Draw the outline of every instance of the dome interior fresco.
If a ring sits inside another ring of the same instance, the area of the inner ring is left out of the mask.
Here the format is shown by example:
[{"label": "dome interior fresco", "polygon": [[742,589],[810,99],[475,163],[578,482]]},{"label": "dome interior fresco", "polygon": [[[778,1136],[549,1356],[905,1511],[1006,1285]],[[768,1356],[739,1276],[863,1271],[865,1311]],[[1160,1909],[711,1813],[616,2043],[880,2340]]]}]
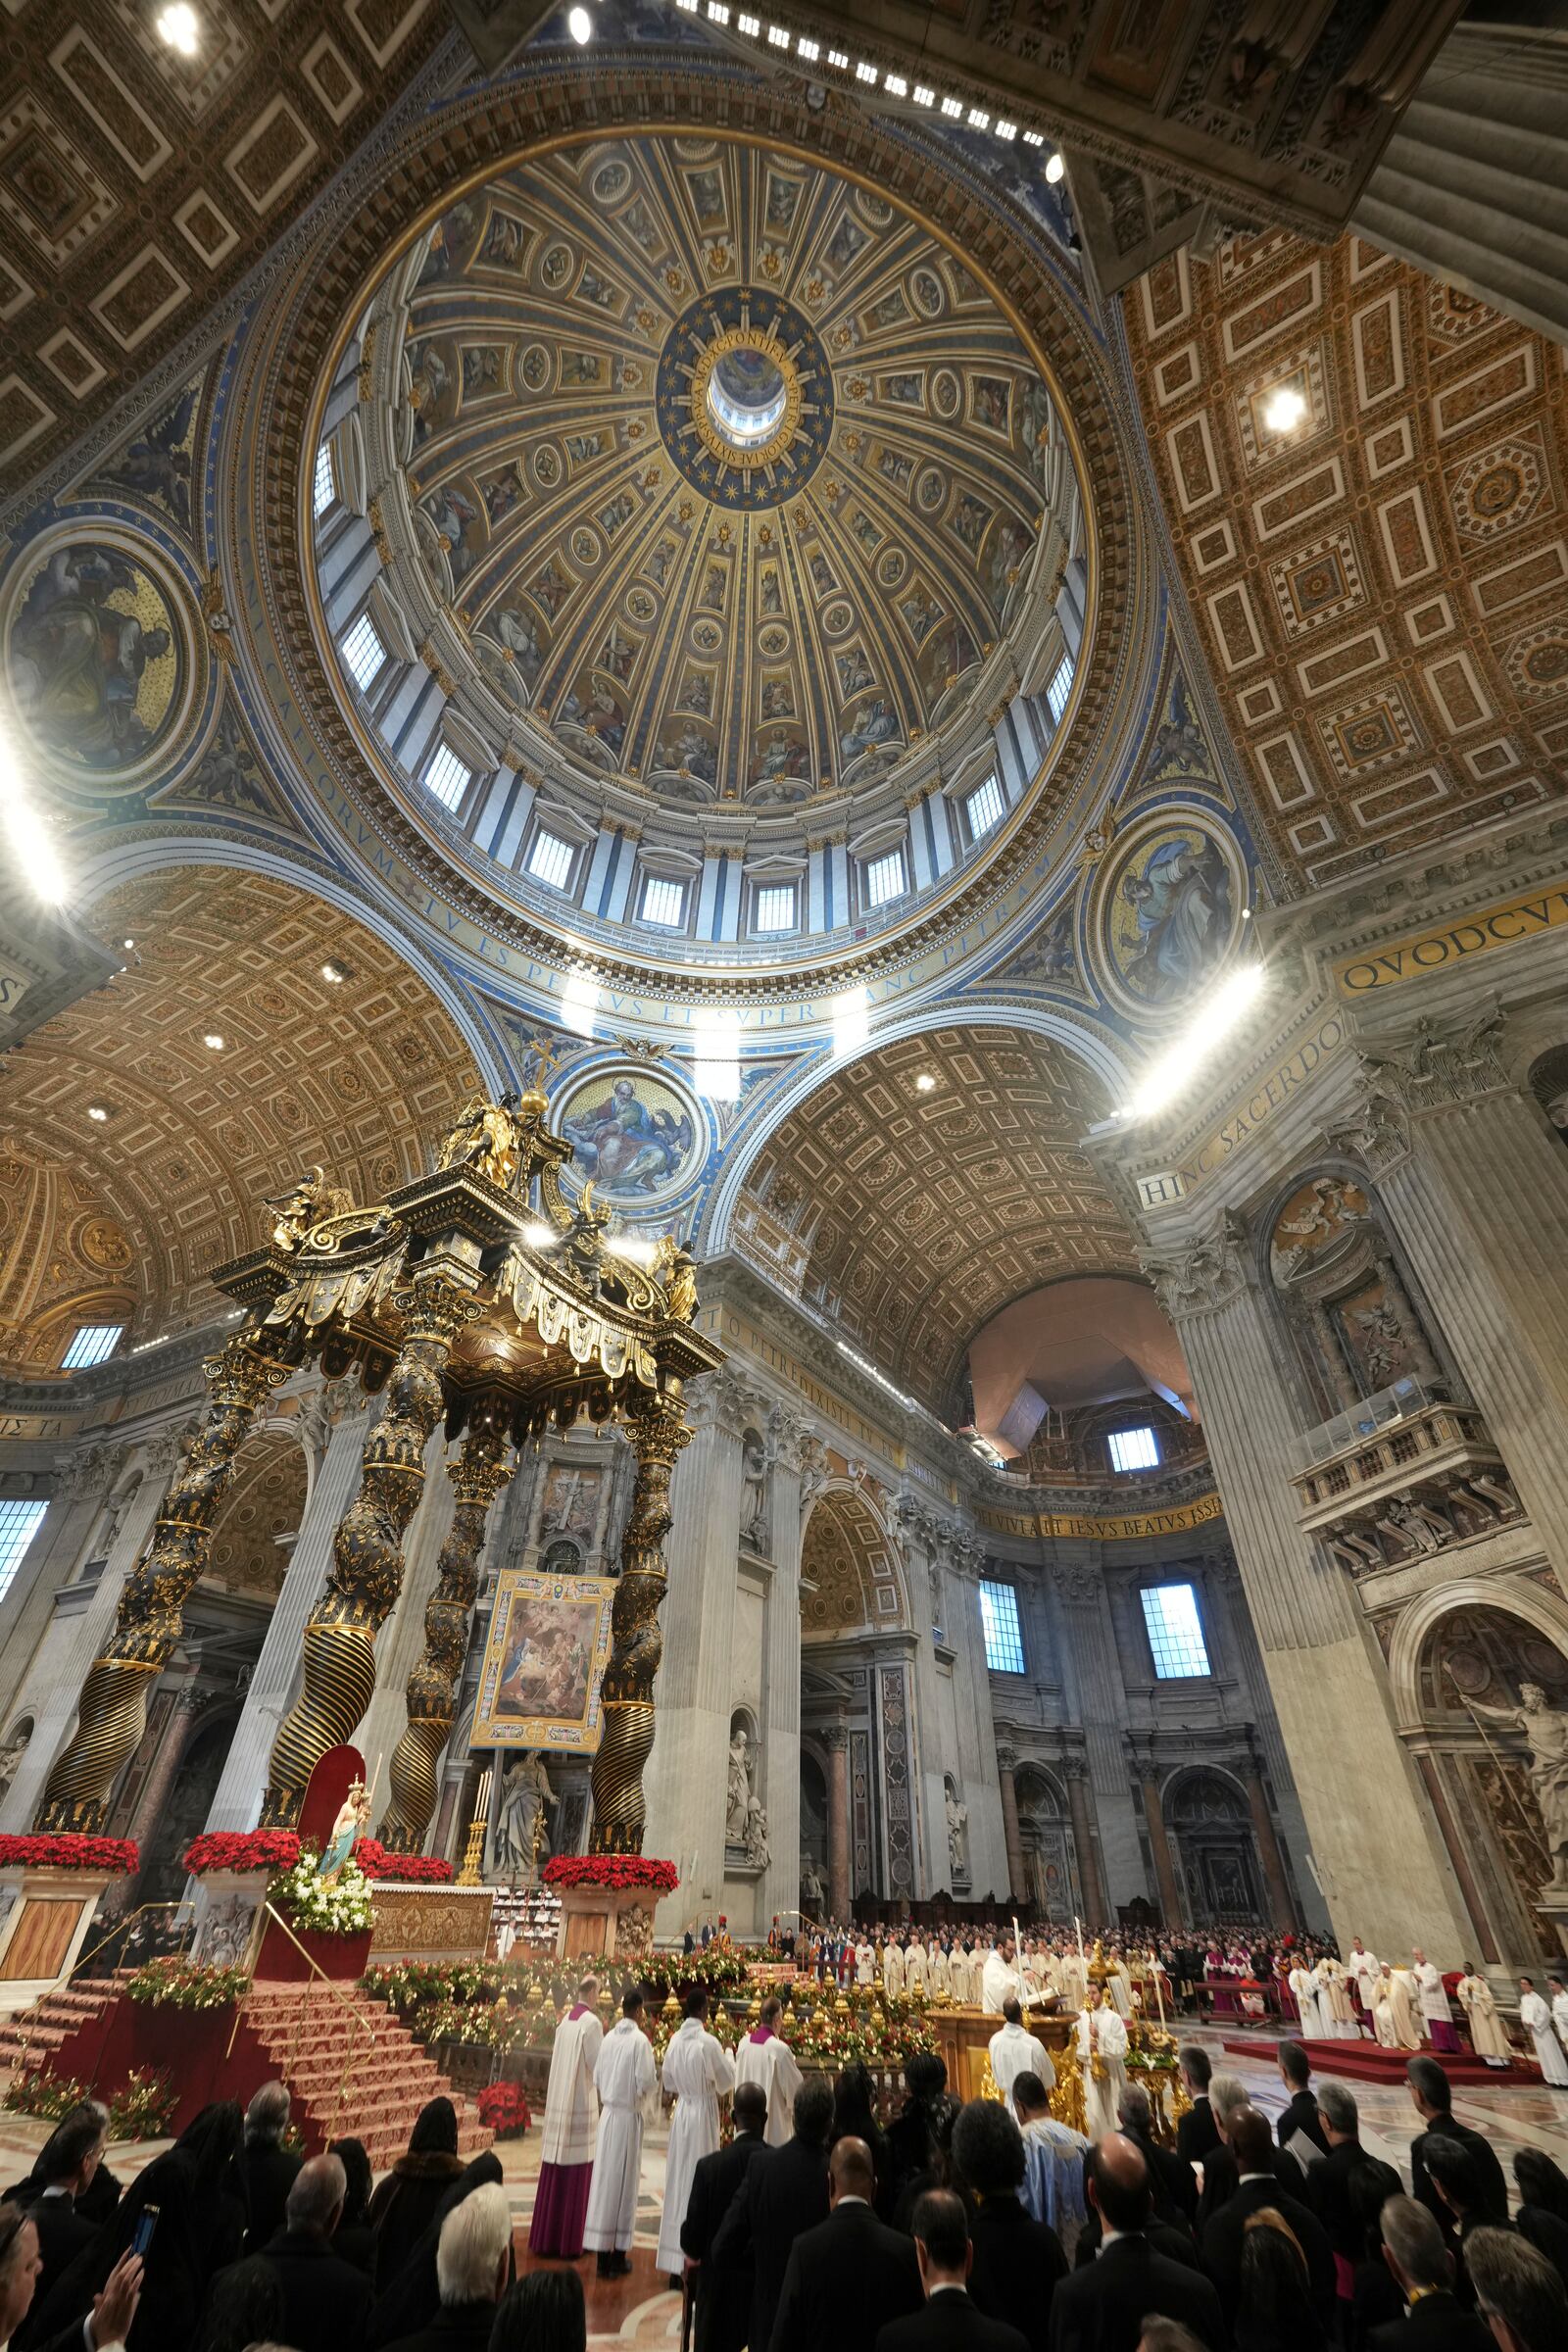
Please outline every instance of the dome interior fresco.
[{"label": "dome interior fresco", "polygon": [[1009,687],[1052,618],[1045,519],[1059,519],[1056,560],[1076,529],[1077,481],[1059,415],[1042,372],[989,289],[937,234],[877,190],[762,142],[670,134],[573,144],[509,170],[452,206],[373,294],[359,344],[375,399],[359,410],[378,528],[393,560],[382,581],[418,645],[433,633],[466,715],[585,779],[626,779],[676,805],[730,800],[765,809],[874,785],[927,738],[972,735],[1003,672]]},{"label": "dome interior fresco", "polygon": [[[389,946],[325,904],[269,877],[209,867],[176,869],[118,886],[92,908],[104,938],[134,941],[123,974],[30,1034],[0,1065],[0,1165],[8,1249],[0,1282],[85,1255],[78,1279],[87,1284],[95,1252],[106,1263],[87,1298],[96,1320],[106,1271],[123,1277],[115,1294],[122,1310],[134,1301],[131,1340],[215,1315],[219,1302],[206,1280],[209,1268],[259,1241],[264,1200],[318,1162],[365,1200],[425,1169],[430,1147],[476,1081],[472,1058],[450,1017]],[[38,1334],[32,1358],[52,1370],[69,1336],[2,1291],[0,1316]],[[29,1257],[29,1239],[47,1213],[51,1240],[39,1259]],[[321,976],[326,962],[346,975],[335,985]]]},{"label": "dome interior fresco", "polygon": [[945,1420],[960,1419],[956,1389],[970,1340],[1004,1305],[1054,1276],[1133,1271],[1134,1248],[1122,1216],[1079,1146],[1105,1106],[1097,1081],[1068,1051],[1052,1040],[1010,1027],[953,1027],[898,1041],[832,1074],[761,1148],[736,1210],[735,1245],[747,1251],[759,1231],[787,1234],[797,1245],[802,1298]]}]

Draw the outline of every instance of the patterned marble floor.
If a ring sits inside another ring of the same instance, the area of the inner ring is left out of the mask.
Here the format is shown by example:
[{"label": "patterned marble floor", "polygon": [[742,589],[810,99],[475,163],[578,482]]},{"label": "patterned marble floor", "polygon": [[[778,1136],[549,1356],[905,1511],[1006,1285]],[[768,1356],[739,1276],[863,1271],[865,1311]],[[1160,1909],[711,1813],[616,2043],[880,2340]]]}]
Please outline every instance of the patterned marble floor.
[{"label": "patterned marble floor", "polygon": [[[588,2304],[592,2352],[612,2347],[652,2347],[680,2341],[680,2303],[654,2266],[664,2177],[664,2134],[650,2132],[645,2151],[630,2278],[614,2282],[598,2281],[591,2257],[578,2265]],[[1568,2170],[1568,2091],[1523,2090],[1494,2091],[1479,2085],[1455,2096],[1455,2114],[1490,2137],[1511,2180],[1511,2157],[1520,2145],[1540,2146]],[[1405,2091],[1355,2082],[1364,2145],[1409,2179],[1409,2145],[1418,2122]],[[1225,2034],[1200,2028],[1191,2035],[1211,2048],[1216,2070],[1238,2073],[1262,2110],[1274,2117],[1285,2103],[1270,2034],[1257,2034],[1255,2054],[1240,2057],[1222,2050],[1222,2038],[1239,2038],[1234,2028]],[[539,2164],[537,2130],[521,2141],[501,2143],[498,2150],[516,2228],[518,2263],[526,2265],[526,2227],[531,2216]],[[45,2125],[0,2111],[0,2182],[24,2175],[48,2132]],[[167,2141],[113,2147],[108,2160],[122,2180],[133,2178]]]}]

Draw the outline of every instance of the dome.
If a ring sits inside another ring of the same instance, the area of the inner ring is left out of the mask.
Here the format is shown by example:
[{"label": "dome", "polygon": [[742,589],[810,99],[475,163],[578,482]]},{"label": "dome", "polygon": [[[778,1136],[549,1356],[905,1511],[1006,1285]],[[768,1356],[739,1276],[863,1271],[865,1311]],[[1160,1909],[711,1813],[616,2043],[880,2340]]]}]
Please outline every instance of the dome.
[{"label": "dome", "polygon": [[[1033,697],[1037,751],[1063,718],[1084,620],[1083,521],[1070,441],[1051,381],[998,296],[939,229],[847,172],[762,141],[671,132],[569,143],[513,165],[453,202],[380,276],[324,390],[314,497],[318,583],[342,697],[374,757],[428,825],[459,825],[488,857],[491,883],[527,906],[574,904],[586,934],[607,917],[685,933],[693,946],[788,956],[790,942],[897,926],[944,875],[978,852],[1037,781],[1038,760],[999,760],[997,721],[1021,693]],[[379,564],[346,596],[333,556],[346,506],[368,511]],[[606,822],[638,843],[618,881],[594,851]],[[499,824],[491,784],[500,775],[511,798]]]}]

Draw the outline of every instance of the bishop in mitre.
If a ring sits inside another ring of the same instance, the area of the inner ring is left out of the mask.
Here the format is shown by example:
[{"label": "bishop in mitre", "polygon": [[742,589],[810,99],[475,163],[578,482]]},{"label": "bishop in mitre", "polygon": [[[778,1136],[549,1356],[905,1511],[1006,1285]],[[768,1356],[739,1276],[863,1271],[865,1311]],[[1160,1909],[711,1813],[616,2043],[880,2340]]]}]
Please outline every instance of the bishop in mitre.
[{"label": "bishop in mitre", "polygon": [[801,2069],[780,2033],[783,2006],[777,1996],[769,1996],[760,2006],[759,2026],[738,2044],[734,2061],[734,2086],[753,2082],[762,2089],[768,2105],[764,2138],[767,2145],[779,2147],[793,2135],[793,2101],[804,2081]]},{"label": "bishop in mitre", "polygon": [[675,2099],[666,2153],[665,2185],[657,2260],[660,2268],[678,2290],[684,2278],[685,2256],[679,2241],[697,2164],[705,2156],[716,2152],[720,2143],[719,2100],[730,2095],[736,2083],[735,2063],[707,2026],[709,1995],[700,1987],[688,1996],[684,2021],[671,2037],[662,2069],[662,2090]]},{"label": "bishop in mitre", "polygon": [[579,1982],[573,2002],[557,2028],[547,2086],[540,2172],[529,2235],[530,2253],[573,2262],[584,2253],[584,2227],[596,2147],[598,2115],[593,2077],[604,2032],[595,2008],[599,1982],[591,1975]]}]

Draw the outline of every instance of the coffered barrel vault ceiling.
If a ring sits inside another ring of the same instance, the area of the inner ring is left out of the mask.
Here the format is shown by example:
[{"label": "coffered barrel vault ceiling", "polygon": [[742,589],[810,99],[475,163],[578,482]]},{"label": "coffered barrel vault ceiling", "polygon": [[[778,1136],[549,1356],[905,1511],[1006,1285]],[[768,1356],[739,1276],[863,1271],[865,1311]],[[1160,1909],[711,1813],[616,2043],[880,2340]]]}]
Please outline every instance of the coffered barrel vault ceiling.
[{"label": "coffered barrel vault ceiling", "polygon": [[[1231,241],[1208,266],[1176,256],[1147,276],[1125,302],[1144,417],[1181,566],[1237,742],[1250,763],[1259,809],[1289,869],[1306,885],[1338,882],[1379,858],[1559,795],[1568,752],[1568,378],[1563,348],[1350,236],[1325,251],[1280,234]],[[1284,384],[1301,393],[1307,414],[1297,431],[1270,434],[1262,412],[1267,393]]]},{"label": "coffered barrel vault ceiling", "polygon": [[[1042,520],[1056,512],[1070,543],[1076,490],[1071,463],[1046,381],[994,298],[956,252],[877,190],[765,144],[693,135],[589,142],[514,169],[453,207],[368,309],[360,415],[380,529],[396,555],[382,582],[422,643],[442,614],[456,626],[434,640],[443,663],[503,737],[516,714],[588,776],[620,775],[669,800],[779,806],[869,781],[924,736],[967,716],[999,640],[1040,633]],[[708,396],[716,369],[748,366],[789,405],[759,464],[727,443]]]},{"label": "coffered barrel vault ceiling", "polygon": [[[1098,1084],[1065,1048],[1021,1030],[955,1026],[882,1048],[826,1080],[762,1148],[735,1222],[744,1237],[749,1203],[800,1243],[801,1297],[944,1418],[952,1418],[965,1351],[974,1333],[1012,1298],[1059,1275],[1135,1271],[1134,1250],[1124,1221],[1077,1144],[1107,1108]],[[915,1086],[921,1073],[937,1080],[927,1093]]]},{"label": "coffered barrel vault ceiling", "polygon": [[[213,1314],[220,1303],[205,1282],[209,1268],[260,1239],[261,1202],[317,1162],[365,1200],[423,1170],[431,1146],[474,1081],[471,1056],[427,989],[382,941],[318,901],[272,880],[210,868],[177,870],[119,887],[92,909],[107,936],[135,940],[127,970],[111,985],[41,1026],[0,1064],[0,1190],[16,1240],[54,1259],[121,1277],[115,1302],[135,1301],[137,1338]],[[44,1295],[22,1302],[4,1355],[52,1367],[70,1335]],[[48,1192],[37,1170],[72,1169],[70,1197]],[[328,960],[347,976],[335,986],[321,976]],[[0,1314],[11,1317],[10,1291],[0,1289]],[[110,1112],[101,1125],[88,1117],[94,1102]]]}]

